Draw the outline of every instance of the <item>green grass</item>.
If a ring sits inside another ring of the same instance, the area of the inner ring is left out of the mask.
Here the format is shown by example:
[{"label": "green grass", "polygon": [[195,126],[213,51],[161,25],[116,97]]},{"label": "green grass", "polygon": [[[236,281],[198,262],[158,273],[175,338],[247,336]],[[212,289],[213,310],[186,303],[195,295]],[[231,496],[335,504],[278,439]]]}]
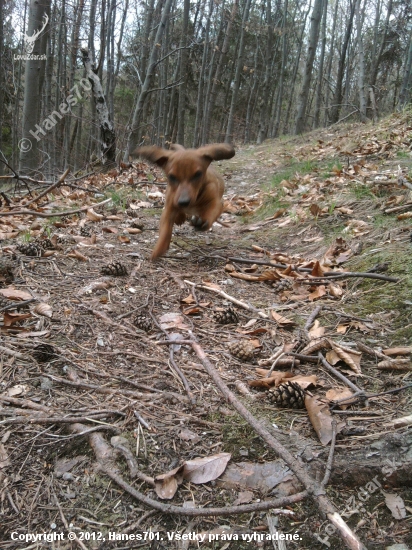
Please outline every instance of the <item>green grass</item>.
[{"label": "green grass", "polygon": [[376,199],[376,197],[373,193],[368,186],[357,182],[350,185],[350,192],[357,200],[366,199]]}]

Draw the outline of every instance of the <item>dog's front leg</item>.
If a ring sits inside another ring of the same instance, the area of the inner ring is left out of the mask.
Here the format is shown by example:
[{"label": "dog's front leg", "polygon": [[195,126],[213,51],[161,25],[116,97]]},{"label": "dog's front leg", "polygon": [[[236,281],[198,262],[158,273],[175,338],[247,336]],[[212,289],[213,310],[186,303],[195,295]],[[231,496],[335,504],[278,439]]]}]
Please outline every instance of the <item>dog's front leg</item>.
[{"label": "dog's front leg", "polygon": [[175,224],[176,215],[175,211],[166,203],[166,205],[161,216],[160,223],[160,227],[158,240],[154,249],[151,255],[151,259],[152,261],[166,253],[169,248],[171,240],[173,228],[174,222]]},{"label": "dog's front leg", "polygon": [[195,218],[191,220],[196,230],[205,231],[211,228],[214,222],[218,219],[221,214],[223,210],[223,204],[221,200],[216,198],[216,199],[210,202],[202,208],[199,208],[198,215],[193,217]]}]

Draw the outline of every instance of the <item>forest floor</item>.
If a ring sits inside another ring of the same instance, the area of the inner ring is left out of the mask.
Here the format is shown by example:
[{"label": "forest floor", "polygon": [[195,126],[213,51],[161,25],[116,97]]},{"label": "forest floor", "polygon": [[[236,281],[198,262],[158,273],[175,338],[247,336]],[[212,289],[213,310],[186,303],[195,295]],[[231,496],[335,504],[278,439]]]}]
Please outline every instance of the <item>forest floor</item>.
[{"label": "forest floor", "polygon": [[[267,538],[277,532],[297,536],[285,544],[287,549],[347,548],[331,524],[323,518],[313,498],[266,510],[262,503],[303,490],[292,471],[227,400],[229,390],[312,477],[322,481],[332,440],[337,436],[327,496],[367,549],[412,549],[412,431],[411,416],[412,348],[412,117],[406,112],[373,124],[342,124],[300,136],[267,141],[261,145],[238,147],[235,158],[215,164],[226,179],[226,208],[221,220],[209,233],[197,233],[187,224],[176,228],[168,255],[154,264],[147,261],[156,239],[165,186],[163,173],[141,162],[124,171],[88,176],[52,191],[37,203],[27,204],[42,191],[3,194],[1,210],[0,305],[0,549],[47,548],[127,549],[150,548],[154,550],[283,548]],[[161,345],[161,340],[195,340],[226,387],[226,398],[205,369],[205,359],[192,344]],[[306,403],[302,409],[279,407],[274,388],[289,392]],[[238,513],[196,517],[196,510],[230,507]],[[35,540],[28,535],[50,535],[63,533],[63,540]],[[345,406],[333,403],[354,393],[354,387],[362,392]],[[232,324],[217,323],[221,315],[232,315]],[[82,213],[58,213],[90,206]],[[107,198],[111,201],[93,209],[92,205]],[[37,215],[18,212],[36,208]],[[326,359],[324,365],[317,359],[320,351]],[[69,532],[79,539],[70,543]],[[298,386],[286,385],[291,377]]]}]

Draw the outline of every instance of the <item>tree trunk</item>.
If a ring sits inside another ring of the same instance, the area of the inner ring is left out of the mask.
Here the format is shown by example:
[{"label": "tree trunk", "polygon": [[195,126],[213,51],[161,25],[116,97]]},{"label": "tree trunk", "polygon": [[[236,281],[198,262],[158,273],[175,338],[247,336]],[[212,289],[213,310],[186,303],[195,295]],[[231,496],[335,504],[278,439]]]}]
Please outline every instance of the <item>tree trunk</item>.
[{"label": "tree trunk", "polygon": [[204,92],[206,81],[207,60],[209,51],[209,37],[211,22],[211,18],[213,14],[214,4],[214,0],[210,0],[208,16],[206,24],[204,43],[203,49],[202,62],[199,78],[195,122],[192,146],[196,147],[200,145],[200,132],[199,130],[202,122],[202,106],[204,103]]},{"label": "tree trunk", "polygon": [[271,77],[271,57],[273,54],[273,38],[274,34],[272,13],[271,0],[267,0],[266,11],[267,37],[265,60],[264,59],[265,69],[265,74],[261,99],[260,112],[259,129],[257,139],[257,144],[262,143],[267,138],[269,123],[269,101]]},{"label": "tree trunk", "polygon": [[337,16],[339,4],[339,0],[336,0],[331,35],[331,39],[326,72],[326,82],[327,84],[325,98],[325,109],[324,126],[327,126],[328,122],[329,114],[329,101],[331,85],[330,83],[331,79],[331,74],[333,57],[334,51],[335,35]]},{"label": "tree trunk", "polygon": [[284,125],[284,133],[287,133],[288,128],[289,124],[290,113],[292,105],[294,98],[294,93],[296,84],[296,80],[300,62],[301,53],[303,45],[303,41],[306,25],[307,18],[311,8],[311,0],[310,0],[308,8],[303,19],[302,29],[300,34],[298,50],[296,57],[295,65],[292,79],[290,87],[290,91],[288,107]]},{"label": "tree trunk", "polygon": [[286,29],[288,6],[288,0],[285,0],[284,7],[284,12],[282,26],[282,56],[280,72],[279,79],[278,90],[276,102],[276,113],[274,127],[272,131],[271,137],[274,138],[278,136],[280,124],[282,109],[283,95],[285,74],[287,61],[287,34]]},{"label": "tree trunk", "polygon": [[328,0],[324,0],[323,12],[322,19],[322,31],[320,60],[319,62],[318,79],[316,92],[315,109],[313,124],[313,128],[317,128],[319,126],[320,112],[322,96],[322,87],[324,76],[323,72],[326,42],[326,28],[327,14]]},{"label": "tree trunk", "polygon": [[215,74],[212,80],[212,86],[209,98],[207,94],[208,104],[204,117],[204,129],[202,143],[206,143],[209,141],[211,124],[217,97],[217,92],[226,59],[227,53],[229,50],[231,37],[234,21],[236,17],[239,5],[239,0],[234,0],[227,26],[220,57],[219,57]]},{"label": "tree trunk", "polygon": [[89,55],[88,50],[82,48],[81,51],[83,58],[83,62],[89,82],[90,82],[93,96],[96,105],[96,109],[100,131],[100,141],[102,164],[108,169],[116,164],[116,137],[114,127],[110,117],[102,87],[100,80],[97,74],[93,71],[91,62]]},{"label": "tree trunk", "polygon": [[331,123],[335,123],[338,122],[339,118],[342,100],[343,83],[346,59],[346,55],[352,31],[353,21],[355,10],[355,1],[350,4],[349,18],[347,25],[341,52],[339,60],[337,78],[335,91],[333,99],[333,105],[331,111]]},{"label": "tree trunk", "polygon": [[188,42],[188,28],[189,18],[190,0],[184,0],[182,35],[180,45],[181,48],[180,53],[180,79],[181,83],[179,87],[178,106],[178,125],[177,142],[184,146],[185,140],[185,126],[184,122],[185,118],[186,98],[186,94],[188,66],[189,53],[187,48]]},{"label": "tree trunk", "polygon": [[381,44],[377,54],[373,55],[372,60],[372,65],[369,85],[375,88],[379,69],[379,66],[386,43],[386,39],[388,30],[390,17],[392,12],[393,4],[393,0],[389,0],[387,12],[383,34]]},{"label": "tree trunk", "polygon": [[46,51],[46,40],[42,38],[41,33],[49,32],[50,0],[45,0],[41,3],[36,0],[31,0],[29,11],[28,27],[25,39],[26,51],[31,57],[26,62],[23,113],[23,126],[22,139],[19,144],[20,154],[20,171],[25,172],[36,171],[40,161],[40,152],[39,145],[41,140],[46,134],[46,130],[40,126],[41,97],[44,74]]},{"label": "tree trunk", "polygon": [[163,36],[170,10],[173,0],[166,0],[163,10],[161,20],[158,26],[153,46],[151,52],[147,70],[145,77],[135,109],[132,122],[131,129],[124,158],[127,163],[128,158],[137,145],[138,138],[141,121],[141,117],[143,110],[155,72],[157,64],[158,50],[159,49],[158,44],[160,44]]},{"label": "tree trunk", "polygon": [[409,36],[409,40],[408,53],[404,68],[404,73],[402,81],[401,89],[399,94],[398,107],[402,108],[409,102],[410,98],[410,90],[412,78],[412,28]]},{"label": "tree trunk", "polygon": [[243,64],[246,33],[246,26],[249,16],[249,12],[251,4],[251,0],[246,0],[246,4],[244,9],[240,34],[240,40],[236,65],[236,70],[235,79],[233,85],[232,95],[225,138],[225,143],[232,143],[234,136],[233,137],[234,116],[235,108],[237,104],[237,100],[239,92],[241,76],[243,68]]},{"label": "tree trunk", "polygon": [[306,116],[306,112],[312,76],[313,66],[315,56],[319,37],[319,32],[322,10],[323,0],[315,0],[311,18],[311,24],[310,28],[308,50],[302,86],[299,98],[295,130],[295,134],[299,134],[303,132],[305,128]]},{"label": "tree trunk", "polygon": [[365,67],[364,50],[362,32],[363,19],[361,10],[361,6],[362,0],[356,0],[355,14],[356,16],[357,41],[358,49],[358,77],[359,99],[359,106],[361,121],[364,122],[367,120],[366,115],[366,104],[365,81]]}]

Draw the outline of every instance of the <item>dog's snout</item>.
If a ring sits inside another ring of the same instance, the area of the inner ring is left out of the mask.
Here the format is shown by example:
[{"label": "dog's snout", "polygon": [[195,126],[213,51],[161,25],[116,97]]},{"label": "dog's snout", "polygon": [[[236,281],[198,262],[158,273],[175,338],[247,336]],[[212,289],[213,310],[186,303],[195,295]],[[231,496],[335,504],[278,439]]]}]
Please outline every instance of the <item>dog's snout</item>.
[{"label": "dog's snout", "polygon": [[185,197],[182,197],[178,202],[177,204],[180,206],[189,206],[190,202],[190,199]]},{"label": "dog's snout", "polygon": [[186,194],[182,195],[181,195],[178,200],[178,205],[181,207],[185,207],[189,206],[190,202],[190,197]]}]

